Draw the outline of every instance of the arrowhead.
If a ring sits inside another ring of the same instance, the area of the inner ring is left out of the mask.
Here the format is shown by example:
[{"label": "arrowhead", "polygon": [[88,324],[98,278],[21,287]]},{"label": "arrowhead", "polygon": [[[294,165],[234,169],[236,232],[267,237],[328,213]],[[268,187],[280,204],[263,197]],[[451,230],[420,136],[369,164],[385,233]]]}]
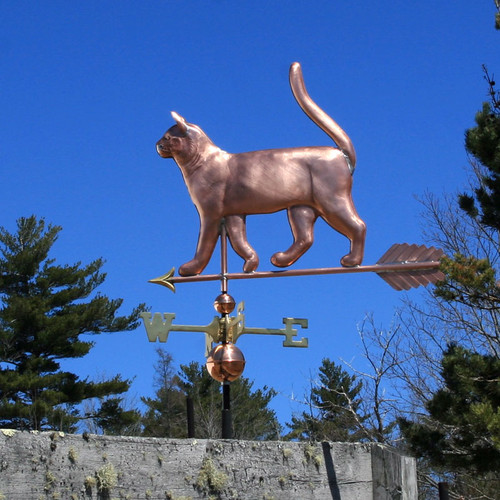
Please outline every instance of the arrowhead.
[{"label": "arrowhead", "polygon": [[175,267],[172,268],[172,269],[165,274],[159,277],[148,280],[148,282],[164,286],[166,287],[175,293],[175,285],[171,282],[171,278],[172,278],[175,272]]}]

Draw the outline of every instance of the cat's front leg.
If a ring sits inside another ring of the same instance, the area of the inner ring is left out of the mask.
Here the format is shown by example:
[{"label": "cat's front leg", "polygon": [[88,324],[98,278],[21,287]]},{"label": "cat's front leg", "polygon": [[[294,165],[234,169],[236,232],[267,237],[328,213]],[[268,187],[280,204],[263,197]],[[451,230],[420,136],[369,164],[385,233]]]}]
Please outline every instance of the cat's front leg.
[{"label": "cat's front leg", "polygon": [[181,266],[178,271],[180,276],[190,276],[200,274],[205,269],[213,253],[218,238],[220,219],[208,219],[200,217],[200,230],[196,252],[194,258]]},{"label": "cat's front leg", "polygon": [[226,226],[228,235],[231,245],[237,254],[245,260],[245,263],[243,267],[244,272],[252,272],[257,269],[259,262],[259,258],[256,252],[247,240],[246,227],[246,216],[242,215],[231,215],[226,217]]}]

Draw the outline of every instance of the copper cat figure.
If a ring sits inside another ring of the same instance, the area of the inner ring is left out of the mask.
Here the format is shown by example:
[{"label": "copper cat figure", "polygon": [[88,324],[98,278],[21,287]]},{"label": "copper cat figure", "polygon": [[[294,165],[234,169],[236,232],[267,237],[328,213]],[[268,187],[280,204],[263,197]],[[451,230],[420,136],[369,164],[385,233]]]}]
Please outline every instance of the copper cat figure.
[{"label": "copper cat figure", "polygon": [[200,274],[209,262],[218,238],[221,222],[224,218],[229,239],[234,251],[245,260],[243,271],[254,272],[259,264],[258,255],[246,239],[246,216],[252,214],[272,213],[286,209],[294,240],[288,251],[274,253],[270,261],[277,267],[290,266],[309,249],[313,242],[313,227],[318,216],[350,240],[350,252],[341,259],[341,265],[348,267],[360,265],[363,260],[366,226],[358,215],[352,200],[352,176],[356,161],[356,154],[350,139],[340,126],[312,101],[305,88],[300,63],[291,64],[289,77],[292,93],[304,111],[339,147],[307,147],[275,149],[232,154],[218,148],[198,126],[190,123],[173,111],[172,116],[176,122],[155,145],[161,158],[173,158],[179,167],[199,215],[200,227],[198,242],[194,258],[179,268],[181,277]]}]

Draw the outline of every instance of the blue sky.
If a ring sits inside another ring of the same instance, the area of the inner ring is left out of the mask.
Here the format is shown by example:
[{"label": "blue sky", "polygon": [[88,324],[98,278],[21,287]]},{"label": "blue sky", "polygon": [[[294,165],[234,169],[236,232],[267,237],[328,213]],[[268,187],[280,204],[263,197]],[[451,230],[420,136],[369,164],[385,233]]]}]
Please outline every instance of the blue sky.
[{"label": "blue sky", "polygon": [[[255,2],[222,0],[122,2],[20,2],[0,2],[0,107],[2,111],[0,145],[0,225],[14,231],[16,218],[35,214],[64,227],[53,253],[60,263],[88,262],[103,255],[107,279],[100,292],[124,299],[124,314],[139,302],[146,302],[153,312],[175,312],[178,324],[208,324],[215,314],[212,304],[219,291],[218,282],[178,285],[176,295],[147,281],[192,258],[198,235],[198,217],[174,161],[161,159],[155,152],[155,142],[173,122],[169,112],[175,110],[191,122],[200,125],[218,146],[232,153],[266,148],[332,144],[329,138],[303,115],[288,87],[288,67],[293,60],[301,62],[307,87],[313,99],[348,131],[358,155],[353,195],[359,214],[368,225],[365,264],[373,264],[395,242],[422,243],[421,207],[415,198],[427,191],[438,194],[460,190],[466,182],[463,136],[487,94],[481,64],[498,71],[498,33],[493,29],[494,9],[493,1],[421,2],[359,2],[319,1]],[[229,282],[229,291],[237,301],[245,300],[247,326],[281,328],[283,316],[309,318],[309,349],[283,348],[279,337],[244,336],[237,342],[247,358],[245,373],[257,386],[270,385],[280,392],[273,405],[283,423],[290,419],[291,411],[302,410],[290,401],[291,394],[302,397],[323,357],[362,364],[356,326],[372,311],[378,324],[388,327],[402,296],[373,274]],[[132,395],[151,396],[156,345],[148,342],[143,326],[134,332],[95,337],[96,346],[87,357],[67,364],[82,377],[121,374],[134,380]],[[270,255],[289,246],[291,237],[285,213],[248,217],[249,240],[261,256],[260,270],[271,270]],[[336,266],[347,249],[347,240],[318,220],[313,248],[293,267],[304,268]],[[178,364],[204,360],[202,334],[172,333],[166,346]],[[230,252],[229,271],[241,271],[242,260]],[[216,253],[205,272],[216,273],[220,265]],[[421,292],[413,291],[410,298],[417,300]]]}]

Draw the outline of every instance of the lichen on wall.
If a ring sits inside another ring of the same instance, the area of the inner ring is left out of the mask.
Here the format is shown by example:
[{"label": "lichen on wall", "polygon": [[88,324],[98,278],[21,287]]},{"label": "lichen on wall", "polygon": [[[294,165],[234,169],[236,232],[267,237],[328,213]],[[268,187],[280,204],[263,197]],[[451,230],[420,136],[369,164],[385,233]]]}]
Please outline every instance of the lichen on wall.
[{"label": "lichen on wall", "polygon": [[[0,499],[4,498],[92,500],[116,499],[151,500],[155,499],[176,500],[215,499],[318,500],[326,499],[357,500],[361,499],[393,500],[389,492],[399,491],[401,500],[416,500],[416,485],[411,480],[415,475],[415,461],[378,444],[334,443],[256,442],[229,440],[186,440],[49,433],[32,433],[2,430],[0,434]],[[384,464],[389,464],[393,470],[388,475]]]}]

